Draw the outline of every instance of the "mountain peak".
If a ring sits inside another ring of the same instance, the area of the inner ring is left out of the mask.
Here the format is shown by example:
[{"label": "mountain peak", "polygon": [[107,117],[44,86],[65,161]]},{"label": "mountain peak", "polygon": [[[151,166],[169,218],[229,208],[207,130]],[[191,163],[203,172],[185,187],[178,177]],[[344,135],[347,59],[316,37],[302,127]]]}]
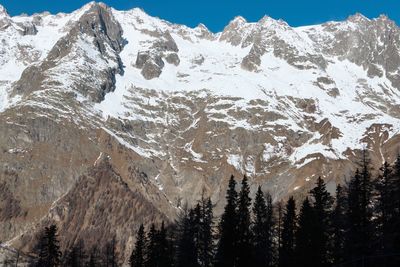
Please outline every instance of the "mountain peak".
[{"label": "mountain peak", "polygon": [[284,21],[281,19],[277,20],[269,16],[265,15],[258,21],[259,24],[263,26],[273,25],[277,25],[288,26],[288,24]]},{"label": "mountain peak", "polygon": [[240,16],[237,16],[233,18],[228,24],[225,28],[226,29],[237,28],[237,27],[242,25],[246,23],[247,23],[247,21],[244,17]]},{"label": "mountain peak", "polygon": [[0,17],[9,17],[9,15],[7,11],[4,7],[4,5],[3,7],[0,3]]},{"label": "mountain peak", "polygon": [[247,21],[244,17],[240,16],[236,16],[230,23],[247,23]]},{"label": "mountain peak", "polygon": [[205,30],[209,31],[208,30],[208,29],[203,23],[199,23],[197,26],[197,28]]},{"label": "mountain peak", "polygon": [[370,20],[370,19],[366,17],[362,14],[360,13],[356,13],[356,14],[349,16],[347,20],[351,22],[356,23],[369,22]]},{"label": "mountain peak", "polygon": [[102,2],[100,2],[92,1],[88,3],[83,6],[78,10],[83,11],[87,11],[91,10],[96,7],[100,7],[106,9],[110,8],[109,7],[109,6]]},{"label": "mountain peak", "polygon": [[382,14],[375,20],[380,21],[386,23],[384,24],[393,25],[397,25],[395,21],[394,21],[389,17],[385,14]]}]

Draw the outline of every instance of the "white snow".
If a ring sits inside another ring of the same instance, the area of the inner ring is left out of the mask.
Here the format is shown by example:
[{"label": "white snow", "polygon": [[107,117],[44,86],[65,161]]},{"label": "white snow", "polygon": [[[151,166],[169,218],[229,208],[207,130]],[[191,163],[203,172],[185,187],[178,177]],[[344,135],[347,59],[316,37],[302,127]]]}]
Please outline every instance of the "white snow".
[{"label": "white snow", "polygon": [[[174,25],[163,20],[149,16],[139,9],[127,11],[112,10],[115,18],[121,25],[127,42],[120,55],[124,68],[124,74],[116,76],[116,90],[106,95],[104,101],[94,105],[95,113],[102,114],[104,120],[111,117],[133,120],[150,121],[168,126],[178,123],[174,117],[158,117],[147,111],[136,112],[141,108],[130,99],[134,96],[150,106],[156,106],[170,96],[180,96],[189,98],[189,92],[200,92],[196,97],[208,98],[221,96],[232,97],[236,99],[221,99],[205,108],[207,119],[228,124],[230,129],[243,128],[250,131],[267,131],[278,124],[294,132],[312,136],[305,144],[297,148],[288,156],[282,139],[275,144],[265,143],[262,157],[265,162],[275,156],[287,157],[299,166],[307,164],[311,159],[300,161],[309,155],[319,153],[328,158],[336,159],[345,157],[343,153],[348,148],[358,148],[362,146],[361,141],[367,127],[374,123],[387,123],[394,126],[388,130],[390,137],[400,132],[399,120],[378,107],[382,105],[374,96],[394,107],[400,104],[400,93],[385,76],[370,78],[362,67],[349,61],[330,56],[322,55],[328,64],[326,68],[298,69],[283,59],[275,56],[273,51],[269,50],[261,57],[261,64],[256,72],[250,72],[241,68],[241,62],[251,49],[250,43],[236,46],[218,39],[223,33],[212,34],[211,40],[199,38],[200,33],[207,30],[203,25],[193,29],[182,25]],[[33,18],[24,16],[11,17],[12,26],[0,31],[1,46],[0,51],[0,112],[17,103],[21,98],[10,98],[9,91],[13,83],[18,80],[25,68],[43,60],[56,42],[67,33],[73,22],[78,20],[94,3],[89,4],[70,14],[39,14],[43,21],[37,26],[38,34],[22,36],[18,32],[18,23],[30,23]],[[255,29],[261,29],[265,37],[276,37],[286,42],[299,56],[320,55],[319,43],[314,40],[332,38],[331,34],[320,25],[292,28],[284,22],[265,17],[259,23],[248,23],[240,16],[230,23],[237,24],[244,38],[250,36]],[[73,78],[90,69],[97,71],[116,66],[117,61],[102,58],[92,44],[93,40],[87,36],[81,36],[72,48],[71,57],[67,57],[48,73],[51,79],[45,81],[51,84],[53,89],[70,91],[74,89]],[[180,65],[176,66],[166,62],[160,77],[147,81],[134,65],[138,52],[149,50],[157,39],[148,32],[169,32],[179,48]],[[248,118],[238,118],[230,114],[254,107],[249,103],[256,98],[268,104],[256,106],[266,111],[281,113],[284,118],[253,124]],[[316,121],[328,120],[331,125],[339,130],[339,138],[331,140],[329,144],[322,144],[320,133],[310,132],[303,124],[305,116],[311,116]],[[230,154],[227,162],[239,170],[254,174],[254,159],[243,159],[240,155]],[[145,157],[151,157],[160,152],[130,144],[122,135],[105,127],[118,141]],[[296,106],[293,99],[305,99],[315,102],[316,112],[310,114]],[[352,21],[329,23],[334,27],[343,30],[357,28],[356,20],[364,20],[363,16],[355,16]],[[202,153],[192,151],[193,140],[184,147],[195,162],[204,162]],[[335,81],[322,89],[315,83],[320,76]],[[157,97],[144,97],[137,92],[138,88],[154,90]],[[28,60],[21,60],[18,47],[25,47],[32,57]],[[193,122],[186,130],[195,129],[198,125],[200,118],[193,118]],[[47,106],[43,104],[28,100],[24,105]],[[336,88],[339,93],[335,98],[327,93]],[[200,58],[205,58],[202,64],[193,63]],[[81,103],[86,99],[78,94]],[[379,46],[384,45],[381,40],[377,40]],[[71,111],[59,109],[63,114]],[[59,82],[59,86],[54,86],[54,81]],[[304,62],[308,66],[312,66],[311,62]],[[93,86],[100,86],[93,80]]]},{"label": "white snow", "polygon": [[237,170],[241,172],[243,172],[243,157],[241,155],[235,154],[231,154],[227,155],[227,163],[233,166]]}]

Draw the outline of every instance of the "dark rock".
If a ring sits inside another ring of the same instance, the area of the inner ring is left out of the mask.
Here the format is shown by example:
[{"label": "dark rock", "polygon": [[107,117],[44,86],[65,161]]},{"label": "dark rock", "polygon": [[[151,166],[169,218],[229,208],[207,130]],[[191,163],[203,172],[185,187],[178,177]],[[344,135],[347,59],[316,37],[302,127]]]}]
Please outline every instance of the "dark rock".
[{"label": "dark rock", "polygon": [[173,65],[178,66],[180,62],[180,58],[179,58],[178,54],[174,53],[170,53],[172,54],[169,54],[165,57],[166,61],[170,64],[175,64]]}]

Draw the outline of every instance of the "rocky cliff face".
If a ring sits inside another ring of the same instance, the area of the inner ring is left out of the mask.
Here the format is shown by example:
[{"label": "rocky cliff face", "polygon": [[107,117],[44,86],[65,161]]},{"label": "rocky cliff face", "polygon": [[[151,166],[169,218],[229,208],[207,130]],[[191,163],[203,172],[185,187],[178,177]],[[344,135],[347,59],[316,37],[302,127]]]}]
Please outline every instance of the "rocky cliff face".
[{"label": "rocky cliff face", "polygon": [[284,22],[265,17],[253,24],[238,16],[220,33],[213,34],[203,25],[193,28],[174,24],[149,16],[139,9],[117,11],[103,4],[91,3],[72,13],[52,15],[47,13],[25,16],[11,17],[0,7],[0,162],[0,239],[28,252],[38,229],[50,222],[58,223],[66,247],[84,238],[90,245],[115,236],[121,247],[121,256],[126,256],[132,244],[132,236],[126,235],[130,230],[133,234],[141,222],[172,220],[184,203],[194,203],[204,191],[213,198],[218,214],[223,206],[227,179],[233,174],[239,177],[245,174],[249,176],[252,194],[259,184],[277,200],[292,194],[302,195],[311,187],[318,176],[323,176],[332,192],[337,182],[342,182],[352,171],[360,149],[367,147],[376,171],[383,160],[393,161],[399,150],[400,108],[400,31],[397,25],[384,16],[371,20],[357,14],[344,21],[294,28]]}]

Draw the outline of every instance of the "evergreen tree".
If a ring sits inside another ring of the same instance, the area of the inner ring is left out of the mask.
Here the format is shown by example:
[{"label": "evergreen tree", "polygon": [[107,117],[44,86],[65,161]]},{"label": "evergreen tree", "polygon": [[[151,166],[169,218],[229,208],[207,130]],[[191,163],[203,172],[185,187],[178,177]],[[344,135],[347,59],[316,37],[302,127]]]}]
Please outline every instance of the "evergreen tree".
[{"label": "evergreen tree", "polygon": [[346,212],[347,208],[346,203],[346,197],[345,192],[340,184],[338,184],[336,190],[336,201],[332,217],[333,227],[333,246],[332,251],[333,265],[337,265],[345,261],[345,232],[347,228],[346,221]]},{"label": "evergreen tree", "polygon": [[76,267],[81,266],[79,262],[78,261],[78,250],[77,252],[76,247],[72,247],[74,248],[70,249],[66,255],[65,266],[68,267]]},{"label": "evergreen tree", "polygon": [[93,247],[90,253],[88,263],[87,261],[86,267],[94,267],[101,266],[101,264],[99,258],[99,253],[97,248],[95,247]]},{"label": "evergreen tree", "polygon": [[331,261],[330,252],[330,247],[329,243],[332,231],[331,215],[333,202],[333,199],[330,194],[326,189],[325,183],[320,176],[317,180],[316,186],[310,192],[312,197],[314,201],[313,208],[315,212],[316,219],[316,223],[314,226],[313,234],[315,238],[315,249],[313,258],[317,260],[319,266],[327,266]]},{"label": "evergreen tree", "polygon": [[143,224],[141,224],[138,231],[136,240],[135,247],[130,257],[130,266],[133,267],[144,267],[145,259],[144,257],[145,255],[146,238]]},{"label": "evergreen tree", "polygon": [[237,266],[242,267],[252,266],[253,262],[252,251],[253,251],[252,244],[251,221],[250,207],[251,205],[251,198],[249,197],[250,189],[248,184],[248,180],[246,176],[242,180],[240,194],[239,192],[238,207],[238,213],[237,236]]},{"label": "evergreen tree", "polygon": [[116,248],[116,241],[114,236],[111,240],[112,241],[107,242],[105,249],[105,261],[106,267],[117,267],[118,265],[117,261]]},{"label": "evergreen tree", "polygon": [[[359,219],[355,221],[359,224],[359,229],[355,231],[356,235],[355,244],[355,248],[356,250],[354,255],[363,258],[370,255],[374,250],[372,247],[374,242],[374,230],[372,208],[372,187],[370,169],[369,165],[370,161],[367,150],[365,148],[362,152],[362,157],[359,165],[361,170],[359,173],[359,192],[354,192],[359,194],[358,198],[359,200]],[[354,229],[354,225],[352,228]]]},{"label": "evergreen tree", "polygon": [[347,253],[346,260],[355,260],[362,256],[361,249],[360,250],[361,242],[362,229],[361,214],[361,199],[360,195],[361,189],[361,184],[359,171],[357,168],[355,175],[351,179],[349,183],[348,190],[348,209],[347,213],[348,219],[348,228],[346,232],[345,245],[345,250]]},{"label": "evergreen tree", "polygon": [[377,229],[378,227],[379,242],[380,240],[378,247],[381,253],[388,253],[392,247],[391,243],[392,233],[393,230],[391,225],[393,221],[394,211],[392,204],[393,204],[392,199],[393,201],[394,196],[392,196],[392,171],[390,165],[385,161],[383,165],[380,169],[381,173],[378,177],[376,183],[377,199],[377,203],[375,204],[376,214],[378,218]]},{"label": "evergreen tree", "polygon": [[159,255],[157,250],[158,248],[158,234],[154,224],[152,224],[149,230],[147,240],[148,240],[146,248],[145,261],[145,267],[158,267],[157,259]]},{"label": "evergreen tree", "polygon": [[83,240],[79,240],[76,245],[72,247],[69,251],[66,256],[66,260],[65,265],[67,267],[81,267],[85,266],[86,256],[85,250],[84,248],[84,244]]},{"label": "evergreen tree", "polygon": [[282,241],[283,217],[283,205],[282,201],[279,201],[276,206],[277,219],[276,230],[275,230],[277,238],[276,239],[277,256],[278,257],[274,258],[274,265],[272,266],[279,266],[279,262],[281,249],[282,245]]},{"label": "evergreen tree", "polygon": [[275,266],[274,262],[275,258],[275,253],[274,240],[276,239],[275,232],[274,205],[273,207],[272,198],[271,194],[267,193],[265,199],[266,197],[267,211],[266,225],[267,231],[267,249],[266,253],[267,261],[267,266]]},{"label": "evergreen tree", "polygon": [[312,207],[308,198],[308,196],[304,201],[301,208],[298,223],[298,228],[296,232],[296,244],[295,251],[296,265],[301,266],[313,267],[317,267],[321,266],[321,259],[316,255],[319,251],[318,244],[319,239],[318,233],[315,232],[318,223],[317,221],[316,210]]},{"label": "evergreen tree", "polygon": [[167,229],[165,228],[165,224],[163,220],[160,230],[157,233],[156,251],[158,252],[157,261],[158,265],[156,266],[161,267],[168,267],[172,266],[173,260],[173,255],[170,242],[169,241],[167,235]]},{"label": "evergreen tree", "polygon": [[195,218],[195,213],[193,209],[190,209],[190,211],[185,213],[185,214],[181,219],[179,232],[178,236],[177,255],[176,264],[177,262],[177,267],[198,266],[197,258],[198,258],[195,241],[195,234],[196,236],[194,224]]},{"label": "evergreen tree", "polygon": [[[392,225],[393,229],[394,229],[392,233],[393,243],[393,251],[399,252],[400,250],[400,154],[399,154],[394,164],[392,172],[392,188],[393,192],[392,193],[392,197],[391,201],[393,206],[393,220]],[[400,259],[397,259],[397,263],[399,263]]]},{"label": "evergreen tree", "polygon": [[212,203],[210,198],[205,199],[203,195],[200,202],[201,212],[201,216],[199,228],[198,252],[198,255],[200,266],[205,267],[211,267],[213,259],[214,254],[213,235],[213,208]]},{"label": "evergreen tree", "polygon": [[50,227],[46,227],[42,236],[39,241],[37,248],[39,252],[38,255],[38,260],[36,266],[56,267],[60,266],[62,253],[61,254],[58,238],[57,232],[58,230],[56,225],[51,225]]},{"label": "evergreen tree", "polygon": [[268,193],[267,197],[268,205],[267,204],[260,186],[259,185],[255,198],[253,208],[254,220],[252,230],[253,234],[254,256],[254,266],[257,267],[258,266],[263,267],[268,266],[272,266],[273,262],[273,225],[272,198]]},{"label": "evergreen tree", "polygon": [[364,148],[362,155],[361,166],[361,170],[360,174],[361,178],[361,221],[363,233],[361,236],[361,251],[362,255],[370,255],[371,252],[373,252],[372,246],[373,242],[374,232],[372,221],[373,214],[372,213],[373,210],[371,206],[372,195],[372,191],[373,187],[371,180],[370,167],[369,165],[370,161],[367,150]]},{"label": "evergreen tree", "polygon": [[199,202],[198,202],[193,210],[194,212],[194,219],[193,223],[194,233],[194,242],[196,254],[196,260],[199,266],[200,245],[201,241],[201,226],[202,214],[202,210]]},{"label": "evergreen tree", "polygon": [[345,244],[346,258],[349,261],[356,261],[361,259],[368,255],[369,255],[372,234],[371,233],[371,217],[366,209],[370,208],[365,206],[367,202],[365,198],[369,194],[365,192],[366,184],[365,186],[366,178],[366,174],[361,175],[358,169],[355,174],[349,182],[348,195],[348,209],[347,214],[348,228],[346,232]]},{"label": "evergreen tree", "polygon": [[288,267],[295,266],[295,257],[294,253],[295,245],[295,234],[297,225],[296,224],[297,219],[296,218],[296,207],[294,198],[290,197],[286,205],[284,213],[282,220],[281,245],[279,248],[279,267]]},{"label": "evergreen tree", "polygon": [[236,248],[235,250],[237,244],[236,239],[236,228],[238,219],[237,206],[238,200],[238,196],[235,187],[236,187],[236,183],[233,176],[231,176],[227,190],[226,201],[227,202],[219,224],[219,235],[220,237],[216,257],[216,267],[229,267],[236,266]]}]

